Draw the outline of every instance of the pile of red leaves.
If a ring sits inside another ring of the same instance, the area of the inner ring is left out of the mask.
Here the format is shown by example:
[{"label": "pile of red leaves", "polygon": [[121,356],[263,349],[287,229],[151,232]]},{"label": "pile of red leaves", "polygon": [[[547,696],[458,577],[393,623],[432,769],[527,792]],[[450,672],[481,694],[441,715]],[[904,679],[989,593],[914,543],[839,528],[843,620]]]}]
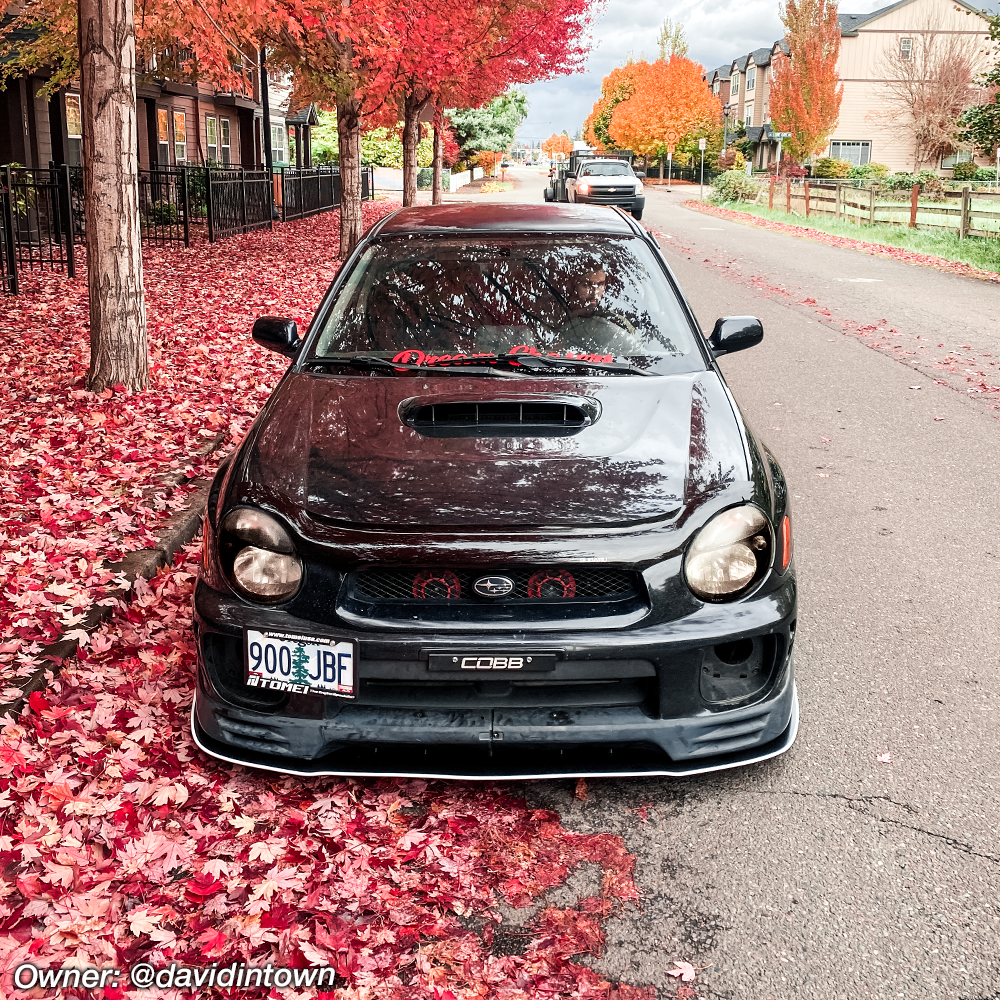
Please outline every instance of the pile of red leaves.
[{"label": "pile of red leaves", "polygon": [[[274,312],[306,323],[337,270],[339,213],[335,212],[215,244],[200,240],[189,249],[144,247],[144,272],[152,379],[150,389],[137,395],[109,391],[99,397],[84,389],[90,349],[86,281],[49,273],[26,273],[19,298],[3,300],[0,359],[5,376],[0,386],[0,436],[6,443],[0,467],[0,673],[8,680],[31,673],[42,646],[77,628],[90,604],[108,600],[109,591],[123,584],[107,567],[129,552],[154,545],[158,527],[175,510],[187,506],[188,480],[213,474],[218,456],[241,438],[287,364],[251,342],[248,332],[256,316]],[[365,223],[369,226],[397,205],[381,202],[364,204]],[[17,689],[8,688],[0,703],[17,696]]]},{"label": "pile of red leaves", "polygon": [[[496,786],[409,780],[296,779],[252,772],[207,758],[190,741],[188,722],[195,659],[190,606],[198,547],[190,546],[150,583],[138,580],[135,595],[42,693],[34,693],[22,718],[0,731],[0,933],[0,968],[9,991],[11,970],[26,961],[48,969],[67,963],[123,969],[138,961],[205,967],[243,962],[257,966],[335,966],[337,998],[431,998],[616,997],[651,1000],[655,991],[611,986],[571,957],[600,952],[603,919],[638,894],[633,881],[633,860],[618,837],[569,833],[552,812],[534,810]],[[545,907],[520,929],[525,950],[492,946],[499,901],[525,907],[585,861],[602,866],[602,892],[567,908]],[[65,991],[67,995],[145,998],[124,979],[118,989]],[[268,995],[301,998],[313,994],[285,990]],[[263,996],[264,990],[235,990],[225,995]],[[200,990],[199,996],[222,995],[223,990]]]},{"label": "pile of red leaves", "polygon": [[751,214],[708,205],[702,202],[689,200],[682,203],[685,207],[722,218],[790,235],[806,238],[829,245],[858,251],[873,255],[889,257],[905,263],[929,267],[948,272],[1000,283],[1000,274],[982,269],[966,263],[954,261],[928,254],[924,254],[889,245],[872,243],[847,237],[838,236],[804,226],[790,225]]}]

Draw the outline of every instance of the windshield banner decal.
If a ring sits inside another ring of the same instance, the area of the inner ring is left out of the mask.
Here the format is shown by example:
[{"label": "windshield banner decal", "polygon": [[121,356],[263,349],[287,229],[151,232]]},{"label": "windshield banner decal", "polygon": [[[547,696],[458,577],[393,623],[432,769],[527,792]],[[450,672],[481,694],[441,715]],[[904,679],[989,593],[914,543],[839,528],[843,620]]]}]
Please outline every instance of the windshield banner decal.
[{"label": "windshield banner decal", "polygon": [[[498,355],[489,353],[478,353],[447,355],[426,354],[418,349],[401,350],[391,361],[402,364],[421,365],[431,366],[442,363],[453,364],[496,363]],[[507,354],[512,355],[520,353],[588,362],[613,363],[613,354],[576,353],[569,351],[565,353],[553,352],[541,352],[530,345],[516,345]],[[517,365],[516,360],[512,364]]]}]

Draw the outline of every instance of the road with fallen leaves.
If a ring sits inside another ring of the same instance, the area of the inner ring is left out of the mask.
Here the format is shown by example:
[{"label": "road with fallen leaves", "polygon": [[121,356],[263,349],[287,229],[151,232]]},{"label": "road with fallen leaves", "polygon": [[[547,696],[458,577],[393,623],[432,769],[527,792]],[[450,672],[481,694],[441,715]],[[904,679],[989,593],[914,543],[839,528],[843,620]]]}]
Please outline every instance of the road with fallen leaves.
[{"label": "road with fallen leaves", "polygon": [[1000,285],[759,229],[679,207],[697,188],[650,192],[645,215],[706,332],[720,315],[753,314],[763,318],[764,344],[720,362],[746,416],[779,458],[790,480],[800,593],[796,662],[802,719],[798,740],[788,755],[761,766],[683,781],[590,781],[584,802],[566,784],[538,784],[528,801],[558,811],[567,829],[619,833],[636,856],[641,908],[606,924],[607,948],[594,967],[611,979],[654,984],[667,996],[679,988],[667,972],[678,958],[703,968],[692,985],[697,997],[785,1000],[890,997],[978,1000],[1000,996],[997,805],[1000,698],[998,687],[1000,556],[997,523],[1000,458]]}]

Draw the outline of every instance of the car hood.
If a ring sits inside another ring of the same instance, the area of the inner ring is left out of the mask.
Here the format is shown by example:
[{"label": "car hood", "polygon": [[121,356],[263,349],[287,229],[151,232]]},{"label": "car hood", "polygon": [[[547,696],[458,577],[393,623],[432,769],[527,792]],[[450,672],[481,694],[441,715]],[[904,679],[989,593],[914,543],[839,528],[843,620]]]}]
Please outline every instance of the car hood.
[{"label": "car hood", "polygon": [[[686,502],[709,496],[749,477],[742,424],[718,375],[713,370],[681,375],[592,379],[542,378],[515,382],[481,378],[336,377],[290,372],[268,404],[247,441],[242,457],[243,483],[275,504],[325,521],[376,528],[505,528],[627,525],[675,518]],[[570,436],[487,436],[427,437],[406,424],[400,415],[416,406],[460,401],[574,401],[597,416],[593,424]]]},{"label": "car hood", "polygon": [[624,175],[622,176],[585,176],[579,179],[593,187],[622,187],[633,186],[638,182],[638,178],[632,175]]}]

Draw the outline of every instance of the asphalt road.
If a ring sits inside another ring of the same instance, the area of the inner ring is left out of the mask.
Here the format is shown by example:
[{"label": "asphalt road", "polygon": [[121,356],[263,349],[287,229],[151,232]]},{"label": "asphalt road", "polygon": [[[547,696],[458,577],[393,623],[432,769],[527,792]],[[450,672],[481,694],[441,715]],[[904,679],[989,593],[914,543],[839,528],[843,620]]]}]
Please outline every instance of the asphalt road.
[{"label": "asphalt road", "polygon": [[[790,480],[800,596],[796,658],[802,724],[797,742],[784,758],[749,768],[685,780],[591,780],[586,801],[576,799],[570,782],[537,782],[524,787],[531,803],[557,809],[571,829],[620,833],[636,856],[642,906],[606,923],[607,948],[593,965],[612,980],[659,986],[661,996],[674,996],[678,982],[665,974],[675,959],[706,967],[693,984],[697,997],[765,1000],[924,997],[977,1000],[1000,997],[1000,872],[998,643],[1000,436],[1000,392],[968,392],[1000,381],[1000,286],[743,226],[678,207],[688,192],[670,192],[650,191],[644,221],[655,230],[704,330],[727,314],[758,314],[766,331],[763,345],[720,362],[746,417],[779,457]],[[562,892],[588,892],[596,873],[583,871]]]}]

